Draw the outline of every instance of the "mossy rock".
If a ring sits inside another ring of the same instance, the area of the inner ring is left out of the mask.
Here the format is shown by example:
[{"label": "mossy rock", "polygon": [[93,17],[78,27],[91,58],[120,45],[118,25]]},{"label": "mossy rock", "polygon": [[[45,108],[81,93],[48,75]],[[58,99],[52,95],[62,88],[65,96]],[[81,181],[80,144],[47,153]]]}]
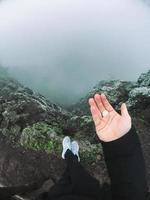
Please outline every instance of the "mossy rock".
[{"label": "mossy rock", "polygon": [[43,122],[39,122],[37,123],[36,123],[31,126],[29,126],[24,129],[23,129],[20,140],[20,144],[26,148],[30,148],[36,150],[44,150],[48,152],[55,151],[60,151],[60,145],[62,138],[62,136],[58,136],[61,132],[61,131],[58,127],[54,126],[54,127]]},{"label": "mossy rock", "polygon": [[101,144],[92,144],[88,141],[86,140],[85,142],[84,140],[79,142],[80,149],[80,153],[81,161],[88,164],[95,163],[99,162],[103,157],[103,154]]},{"label": "mossy rock", "polygon": [[[51,152],[61,155],[62,147],[62,141],[64,136],[59,134],[58,135],[57,128],[47,124],[43,122],[39,122],[37,123],[36,123],[31,126],[29,126],[24,129],[23,130],[21,135],[20,144],[26,148],[31,149],[38,150],[36,151],[43,150],[47,152],[47,153],[51,153]],[[89,164],[94,162],[95,163],[100,160],[101,160],[102,156],[102,149],[100,144],[91,144],[88,140],[84,140],[83,137],[80,141],[80,139],[76,137],[74,138],[72,138],[72,140],[76,140],[77,139],[79,142],[80,149],[80,153],[81,161]]]}]

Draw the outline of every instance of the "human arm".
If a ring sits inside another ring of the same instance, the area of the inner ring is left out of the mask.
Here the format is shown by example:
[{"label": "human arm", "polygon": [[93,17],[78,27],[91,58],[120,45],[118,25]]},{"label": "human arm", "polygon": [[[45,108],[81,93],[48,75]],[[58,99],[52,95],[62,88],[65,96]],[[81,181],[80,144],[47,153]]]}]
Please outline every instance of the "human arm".
[{"label": "human arm", "polygon": [[[103,148],[105,161],[107,166],[108,172],[111,180],[111,184],[112,200],[142,200],[146,199],[147,191],[148,191],[147,184],[146,175],[145,164],[140,143],[138,136],[135,129],[132,124],[132,121],[125,104],[122,104],[121,109],[121,114],[117,113],[113,108],[107,99],[105,95],[96,94],[94,97],[89,99],[90,108],[93,119],[95,124],[96,132],[101,142]],[[104,117],[102,114],[104,110],[108,110],[108,115]]]}]

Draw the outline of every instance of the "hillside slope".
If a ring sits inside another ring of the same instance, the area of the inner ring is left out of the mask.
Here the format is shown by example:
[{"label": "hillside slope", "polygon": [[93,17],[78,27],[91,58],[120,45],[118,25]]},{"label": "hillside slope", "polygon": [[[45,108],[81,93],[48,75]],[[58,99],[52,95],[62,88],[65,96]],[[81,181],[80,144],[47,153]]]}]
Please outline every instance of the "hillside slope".
[{"label": "hillside slope", "polygon": [[[150,182],[150,154],[149,156],[150,139],[150,70],[146,73],[144,73],[138,78],[137,82],[130,82],[117,80],[101,81],[93,88],[93,90],[78,102],[66,110],[53,103],[40,94],[35,93],[35,92],[19,83],[18,81],[12,78],[4,76],[0,77],[0,151],[1,155],[0,162],[1,167],[0,170],[0,196],[4,199],[8,198],[8,195],[12,196],[15,193],[25,193],[21,195],[24,198],[32,199],[43,191],[47,191],[60,177],[63,172],[65,165],[61,157],[61,153],[62,147],[61,143],[64,135],[69,135],[73,138],[79,141],[81,158],[82,164],[86,167],[89,172],[99,180],[101,184],[105,182],[110,183],[104,160],[102,148],[96,136],[92,119],[89,112],[88,101],[89,97],[93,96],[96,92],[100,93],[103,92],[107,95],[115,109],[120,113],[120,106],[122,102],[126,102],[127,104],[135,126],[141,140],[142,145],[147,168],[149,184]],[[37,188],[41,188],[38,190],[34,190]]]}]

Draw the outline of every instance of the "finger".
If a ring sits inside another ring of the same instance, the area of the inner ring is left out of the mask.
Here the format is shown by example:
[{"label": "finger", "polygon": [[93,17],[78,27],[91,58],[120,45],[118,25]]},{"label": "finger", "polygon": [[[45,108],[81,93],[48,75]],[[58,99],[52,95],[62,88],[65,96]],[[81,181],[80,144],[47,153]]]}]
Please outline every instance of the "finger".
[{"label": "finger", "polygon": [[93,98],[89,98],[89,101],[88,102],[91,107],[93,104],[94,99]]},{"label": "finger", "polygon": [[89,100],[89,104],[92,108],[93,106],[99,114],[100,118],[102,118],[101,112],[100,111],[94,99],[95,98],[90,98]]},{"label": "finger", "polygon": [[106,110],[110,112],[114,110],[114,109],[109,102],[106,97],[104,93],[102,93],[101,96],[101,100]]},{"label": "finger", "polygon": [[98,126],[100,124],[101,120],[100,113],[98,109],[95,108],[97,107],[91,106],[90,108],[93,120],[95,124],[95,126]]},{"label": "finger", "polygon": [[94,97],[94,99],[101,113],[105,110],[105,108],[101,100],[101,98],[99,94],[95,94]]},{"label": "finger", "polygon": [[129,115],[127,107],[125,103],[124,102],[121,106],[121,115],[124,117],[130,117],[130,115]]}]

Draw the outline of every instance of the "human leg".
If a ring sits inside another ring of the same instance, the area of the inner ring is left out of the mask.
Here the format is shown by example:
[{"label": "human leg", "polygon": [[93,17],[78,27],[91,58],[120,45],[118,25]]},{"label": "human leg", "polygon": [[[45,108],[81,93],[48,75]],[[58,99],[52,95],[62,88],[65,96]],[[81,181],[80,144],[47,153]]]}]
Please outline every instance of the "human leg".
[{"label": "human leg", "polygon": [[[72,186],[69,172],[68,168],[68,164],[64,172],[58,182],[53,186],[52,187],[49,192],[48,195],[48,199],[53,199],[54,197],[56,198],[60,196],[67,195],[72,193]],[[67,135],[63,140],[62,144],[63,148],[62,153],[62,158],[65,159],[65,155],[67,150],[71,150],[71,142],[69,137]]]},{"label": "human leg", "polygon": [[[46,198],[50,199],[57,198],[66,195],[76,195],[88,197],[92,197],[94,199],[101,199],[100,196],[100,191],[99,182],[86,171],[80,163],[79,160],[79,155],[78,153],[79,149],[76,143],[74,147],[75,148],[70,147],[69,140],[68,138],[64,138],[63,143],[63,149],[62,156],[65,160],[67,165],[66,169],[61,178],[51,189],[48,193],[48,197]],[[73,148],[73,153],[72,151]]]},{"label": "human leg", "polygon": [[78,152],[74,155],[72,151],[68,150],[67,150],[65,155],[65,159],[67,163],[67,168],[69,172],[71,182],[72,186],[72,193],[78,195],[84,195],[90,197],[90,196],[95,198],[100,199],[100,188],[99,181],[97,180],[89,174],[85,168],[81,165],[79,161]]}]

